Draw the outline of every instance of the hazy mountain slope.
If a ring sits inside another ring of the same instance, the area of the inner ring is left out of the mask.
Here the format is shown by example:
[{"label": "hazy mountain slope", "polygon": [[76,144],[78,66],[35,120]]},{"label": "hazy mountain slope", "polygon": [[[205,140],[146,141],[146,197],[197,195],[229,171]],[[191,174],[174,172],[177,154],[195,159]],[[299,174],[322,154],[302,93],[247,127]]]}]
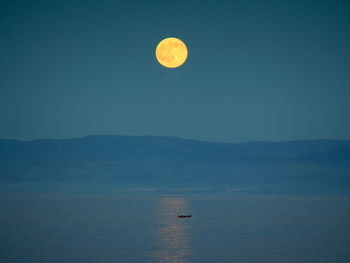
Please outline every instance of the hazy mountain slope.
[{"label": "hazy mountain slope", "polygon": [[81,138],[60,140],[47,139],[24,142],[13,140],[0,140],[0,183],[24,183],[28,182],[37,183],[42,182],[54,184],[60,183],[107,184],[123,185],[184,186],[202,185],[221,186],[244,184],[297,184],[336,185],[346,187],[350,186],[350,141],[330,140],[324,140],[277,142],[253,142],[237,144],[206,142],[169,137],[137,136],[90,136]]}]

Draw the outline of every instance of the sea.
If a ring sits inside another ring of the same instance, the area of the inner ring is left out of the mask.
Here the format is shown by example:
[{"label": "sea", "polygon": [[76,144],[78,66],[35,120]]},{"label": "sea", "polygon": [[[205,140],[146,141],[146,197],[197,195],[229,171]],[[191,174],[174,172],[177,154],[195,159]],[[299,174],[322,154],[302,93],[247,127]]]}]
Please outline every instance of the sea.
[{"label": "sea", "polygon": [[[302,262],[309,263],[317,262],[342,263],[350,262],[350,196],[315,196],[230,193],[161,194],[149,193],[93,194],[0,194],[0,262],[5,263],[78,263],[156,262],[183,263],[195,262],[244,263]],[[192,214],[192,218],[177,218],[181,213]]]}]

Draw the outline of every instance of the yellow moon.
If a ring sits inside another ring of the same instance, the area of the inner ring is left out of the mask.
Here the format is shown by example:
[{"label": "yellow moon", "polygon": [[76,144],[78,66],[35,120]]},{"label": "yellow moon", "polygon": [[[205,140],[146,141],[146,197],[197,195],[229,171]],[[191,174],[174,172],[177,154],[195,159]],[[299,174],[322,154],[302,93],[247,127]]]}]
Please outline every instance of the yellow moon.
[{"label": "yellow moon", "polygon": [[186,46],[182,40],[175,38],[166,38],[161,41],[157,46],[156,51],[156,57],[159,63],[164,66],[170,68],[175,68],[181,66],[186,60],[188,55],[188,51]]}]

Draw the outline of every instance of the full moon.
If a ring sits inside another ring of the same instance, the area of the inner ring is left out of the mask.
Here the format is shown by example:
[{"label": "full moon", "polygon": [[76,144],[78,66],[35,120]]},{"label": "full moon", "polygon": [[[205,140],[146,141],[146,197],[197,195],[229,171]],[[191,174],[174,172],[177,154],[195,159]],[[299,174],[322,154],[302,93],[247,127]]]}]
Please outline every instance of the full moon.
[{"label": "full moon", "polygon": [[156,57],[159,63],[165,67],[171,68],[175,68],[181,66],[186,60],[188,55],[188,51],[186,46],[182,40],[175,38],[166,38],[161,41],[157,46],[156,51]]}]

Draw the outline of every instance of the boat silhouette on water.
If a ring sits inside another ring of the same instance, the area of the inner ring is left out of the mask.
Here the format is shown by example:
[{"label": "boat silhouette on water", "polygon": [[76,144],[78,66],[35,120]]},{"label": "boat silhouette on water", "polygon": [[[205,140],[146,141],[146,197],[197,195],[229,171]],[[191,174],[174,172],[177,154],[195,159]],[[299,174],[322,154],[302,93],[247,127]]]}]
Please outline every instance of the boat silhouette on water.
[{"label": "boat silhouette on water", "polygon": [[192,215],[188,215],[182,214],[177,217],[182,218],[188,218],[192,217]]}]

